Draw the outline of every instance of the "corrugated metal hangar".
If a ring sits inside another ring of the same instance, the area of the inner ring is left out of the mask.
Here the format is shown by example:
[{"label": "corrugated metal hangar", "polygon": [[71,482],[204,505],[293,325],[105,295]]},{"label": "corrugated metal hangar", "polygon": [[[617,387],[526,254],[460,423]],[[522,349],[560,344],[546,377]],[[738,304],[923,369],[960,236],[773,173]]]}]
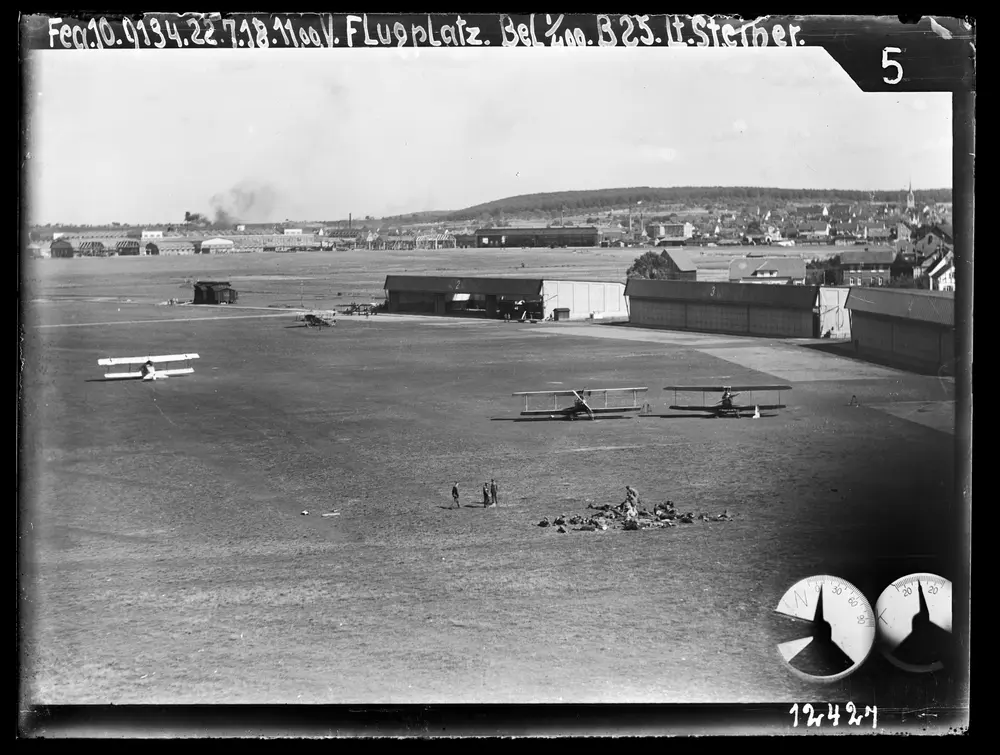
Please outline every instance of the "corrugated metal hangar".
[{"label": "corrugated metal hangar", "polygon": [[408,276],[388,275],[385,284],[389,312],[493,318],[532,319],[586,319],[623,318],[628,316],[628,306],[625,300],[625,286],[621,283],[510,278]]},{"label": "corrugated metal hangar", "polygon": [[944,292],[863,287],[850,289],[846,305],[851,314],[852,335],[858,355],[891,360],[904,366],[935,371],[943,374],[954,375],[955,365],[954,334],[954,294]]},{"label": "corrugated metal hangar", "polygon": [[759,286],[742,284],[638,279],[629,279],[625,290],[630,306],[630,323],[646,327],[788,338],[811,338],[819,336],[819,317],[818,312],[819,286]]}]

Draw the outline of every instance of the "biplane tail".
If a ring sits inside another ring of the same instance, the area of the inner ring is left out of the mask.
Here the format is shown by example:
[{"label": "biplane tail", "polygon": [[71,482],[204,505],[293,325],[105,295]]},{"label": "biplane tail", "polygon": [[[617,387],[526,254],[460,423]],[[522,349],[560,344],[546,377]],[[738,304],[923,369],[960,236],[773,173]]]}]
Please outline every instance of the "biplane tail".
[{"label": "biplane tail", "polygon": [[113,380],[118,379],[142,379],[144,374],[140,367],[151,361],[154,365],[164,364],[183,363],[184,367],[176,367],[156,370],[156,374],[169,377],[190,374],[195,371],[189,363],[191,360],[200,358],[198,354],[179,354],[177,355],[168,355],[116,358],[106,358],[98,360],[98,365],[104,367],[124,367],[125,371],[113,372],[108,372],[104,374],[105,379]]}]

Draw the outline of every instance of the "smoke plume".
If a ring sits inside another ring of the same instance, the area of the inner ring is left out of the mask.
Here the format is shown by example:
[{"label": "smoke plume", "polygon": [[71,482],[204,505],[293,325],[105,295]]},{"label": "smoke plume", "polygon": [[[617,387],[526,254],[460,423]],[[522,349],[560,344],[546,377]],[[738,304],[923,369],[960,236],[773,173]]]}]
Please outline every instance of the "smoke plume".
[{"label": "smoke plume", "polygon": [[230,227],[239,222],[268,222],[276,201],[276,193],[272,187],[266,184],[259,184],[249,181],[242,181],[227,192],[214,195],[211,200],[214,216],[213,226],[217,228]]}]

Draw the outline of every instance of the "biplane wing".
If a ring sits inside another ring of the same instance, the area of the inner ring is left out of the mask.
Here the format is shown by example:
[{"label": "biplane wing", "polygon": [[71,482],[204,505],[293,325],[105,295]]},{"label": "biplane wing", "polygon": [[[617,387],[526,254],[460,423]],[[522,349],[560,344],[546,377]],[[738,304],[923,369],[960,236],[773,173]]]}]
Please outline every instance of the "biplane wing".
[{"label": "biplane wing", "polygon": [[[788,408],[783,404],[756,404],[752,405],[733,405],[730,409],[736,411],[742,411],[753,412],[756,408],[762,411],[769,410],[775,410]],[[670,405],[669,408],[673,410],[684,411],[713,412],[720,410],[720,403],[710,405]]]},{"label": "biplane wing", "polygon": [[[198,354],[179,354],[177,355],[168,355],[116,358],[106,358],[98,360],[98,365],[104,367],[113,367],[124,366],[127,371],[121,372],[108,372],[103,376],[107,379],[141,379],[143,374],[140,367],[147,362],[152,362],[157,365],[167,363],[185,363],[184,367],[169,368],[157,371],[158,375],[171,376],[192,374],[195,370],[187,364],[190,360],[200,358]],[[140,369],[128,369],[130,366],[138,366]]]},{"label": "biplane wing", "polygon": [[[524,408],[521,413],[524,416],[542,416],[560,414],[588,413],[592,415],[601,414],[618,414],[641,410],[643,405],[639,403],[639,397],[646,395],[648,387],[631,387],[629,388],[567,390],[516,392],[511,396],[524,398]],[[547,396],[552,398],[552,408],[528,409],[528,399],[532,396]],[[616,402],[609,401],[609,394],[620,394],[631,395],[631,403],[626,403],[624,397]],[[558,406],[558,397],[573,397],[574,403],[568,406]],[[595,401],[594,396],[603,398]]]},{"label": "biplane wing", "polygon": [[[786,405],[780,403],[780,392],[793,390],[791,386],[787,385],[701,385],[689,386],[665,386],[664,391],[674,391],[676,403],[676,393],[682,392],[721,393],[729,392],[731,398],[744,393],[751,393],[751,403],[743,405],[730,402],[727,406],[722,399],[714,404],[688,405],[673,404],[668,407],[672,410],[706,412],[735,412],[785,409]],[[752,402],[752,396],[753,392],[779,392],[779,403],[771,404],[760,404]]]},{"label": "biplane wing", "polygon": [[679,392],[723,392],[727,390],[734,392],[738,392],[745,391],[749,392],[780,391],[792,390],[792,387],[787,385],[734,385],[726,386],[715,385],[711,386],[666,386],[664,390]]}]

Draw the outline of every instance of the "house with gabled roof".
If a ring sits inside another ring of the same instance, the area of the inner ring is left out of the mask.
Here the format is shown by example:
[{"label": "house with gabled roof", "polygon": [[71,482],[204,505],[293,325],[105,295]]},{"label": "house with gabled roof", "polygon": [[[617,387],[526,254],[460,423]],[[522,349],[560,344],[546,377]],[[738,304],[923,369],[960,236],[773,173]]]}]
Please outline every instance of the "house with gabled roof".
[{"label": "house with gabled roof", "polygon": [[800,257],[754,257],[749,256],[732,260],[729,269],[729,282],[776,284],[791,284],[804,285],[806,277],[806,260]]},{"label": "house with gabled roof", "polygon": [[839,285],[854,286],[883,286],[888,284],[891,276],[891,268],[895,260],[895,252],[890,249],[868,250],[862,251],[847,251],[840,254],[840,262],[838,270]]},{"label": "house with gabled roof", "polygon": [[800,238],[807,239],[825,239],[829,238],[831,230],[831,224],[825,220],[817,221],[815,220],[802,223],[798,226],[798,234]]},{"label": "house with gabled roof", "polygon": [[661,255],[668,263],[668,270],[660,273],[658,277],[665,280],[697,281],[697,268],[686,251],[680,248],[671,246],[662,248]]},{"label": "house with gabled roof", "polygon": [[930,270],[928,274],[930,281],[930,289],[934,291],[951,292],[955,292],[955,281],[954,252],[949,250],[939,260]]}]

